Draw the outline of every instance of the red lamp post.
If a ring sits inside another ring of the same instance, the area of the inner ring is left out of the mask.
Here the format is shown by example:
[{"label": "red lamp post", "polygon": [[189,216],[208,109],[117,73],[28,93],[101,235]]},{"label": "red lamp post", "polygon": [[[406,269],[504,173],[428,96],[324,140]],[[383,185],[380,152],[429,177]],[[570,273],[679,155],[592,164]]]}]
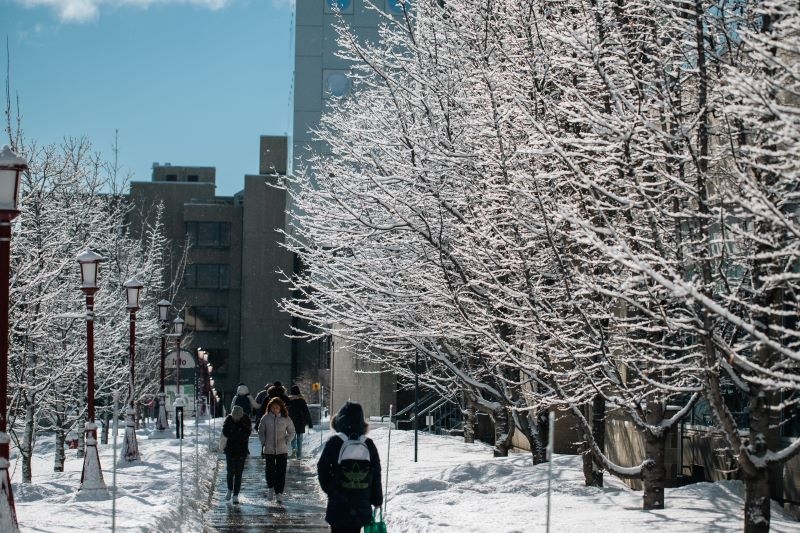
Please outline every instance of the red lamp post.
[{"label": "red lamp post", "polygon": [[140,456],[135,431],[135,315],[139,308],[139,297],[143,285],[134,277],[125,282],[122,286],[126,289],[127,307],[130,317],[129,358],[130,362],[128,396],[126,404],[126,420],[125,437],[121,457],[130,462],[139,460]]},{"label": "red lamp post", "polygon": [[9,325],[9,295],[11,222],[19,213],[17,204],[21,173],[28,169],[27,161],[15,153],[6,144],[0,151],[0,494],[0,530],[14,532],[18,531],[18,527],[10,478],[8,471],[10,451],[10,438],[7,432],[8,353],[9,349],[8,335]]},{"label": "red lamp post", "polygon": [[168,419],[166,410],[165,377],[166,332],[168,325],[168,311],[171,304],[169,301],[163,299],[157,303],[161,330],[160,386],[158,396],[158,412],[156,426],[156,432],[153,433],[150,438],[162,438],[167,437],[165,433],[168,428]]},{"label": "red lamp post", "polygon": [[81,289],[86,296],[87,350],[87,384],[88,422],[85,426],[85,450],[80,489],[82,495],[91,493],[91,497],[95,499],[109,496],[104,481],[97,446],[97,427],[95,423],[94,382],[94,295],[98,289],[97,284],[97,276],[100,262],[104,261],[103,257],[88,249],[76,256],[81,270]]},{"label": "red lamp post", "polygon": [[176,338],[176,390],[175,403],[176,411],[175,416],[176,434],[176,438],[183,439],[183,413],[184,401],[181,394],[180,381],[181,351],[181,339],[184,325],[184,321],[179,315],[173,320],[174,330],[173,336]]}]

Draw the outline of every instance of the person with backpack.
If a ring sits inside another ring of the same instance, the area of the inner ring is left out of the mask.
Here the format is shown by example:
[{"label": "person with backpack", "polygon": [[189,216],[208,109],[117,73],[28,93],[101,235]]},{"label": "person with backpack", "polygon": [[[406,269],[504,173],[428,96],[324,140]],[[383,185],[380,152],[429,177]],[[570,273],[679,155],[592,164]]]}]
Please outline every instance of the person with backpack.
[{"label": "person with backpack", "polygon": [[255,401],[250,394],[249,389],[244,383],[239,383],[237,390],[231,405],[231,412],[233,407],[237,405],[242,407],[244,413],[249,415],[253,413],[253,411],[258,409],[259,405]]},{"label": "person with backpack", "polygon": [[367,429],[362,406],[358,403],[347,401],[331,420],[331,428],[336,432],[326,443],[317,465],[317,471],[320,487],[328,496],[325,520],[331,527],[331,533],[357,533],[366,525],[372,522],[373,507],[382,507],[383,501],[380,458],[374,442],[366,436]]},{"label": "person with backpack", "polygon": [[242,407],[238,405],[234,405],[230,415],[226,417],[223,424],[222,435],[226,438],[224,451],[226,459],[227,485],[226,501],[233,499],[234,505],[239,503],[238,496],[241,487],[243,470],[249,451],[248,441],[252,430],[251,422],[248,416],[244,414]]},{"label": "person with backpack", "polygon": [[303,439],[306,428],[313,428],[313,423],[309,409],[306,400],[301,394],[299,386],[295,385],[291,389],[291,394],[288,398],[288,409],[289,415],[294,424],[296,434],[294,439],[291,443],[294,457],[298,459],[302,458],[302,449]]},{"label": "person with backpack", "polygon": [[294,425],[289,417],[287,409],[283,401],[278,397],[270,399],[267,405],[267,412],[262,418],[259,424],[258,434],[262,445],[262,454],[265,458],[265,476],[268,489],[268,501],[272,501],[273,491],[277,503],[281,505],[285,487],[287,462],[289,445],[295,434]]}]

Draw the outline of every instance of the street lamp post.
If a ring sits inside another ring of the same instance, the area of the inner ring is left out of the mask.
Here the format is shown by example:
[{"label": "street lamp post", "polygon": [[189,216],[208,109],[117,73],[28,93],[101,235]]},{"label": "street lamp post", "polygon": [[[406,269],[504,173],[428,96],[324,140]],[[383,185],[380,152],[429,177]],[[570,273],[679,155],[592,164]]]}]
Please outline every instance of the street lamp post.
[{"label": "street lamp post", "polygon": [[95,423],[94,386],[94,295],[98,289],[97,284],[97,276],[100,262],[105,259],[98,254],[88,249],[76,256],[81,270],[81,289],[86,298],[87,390],[88,422],[85,426],[85,450],[80,489],[82,495],[90,495],[94,500],[98,497],[107,497],[108,493],[103,477],[97,446],[97,427]]},{"label": "street lamp post", "polygon": [[18,214],[17,204],[21,173],[28,168],[26,160],[13,152],[6,144],[0,151],[0,493],[0,530],[16,532],[18,528],[9,472],[10,439],[7,430],[8,353],[10,260],[11,222]]},{"label": "street lamp post", "polygon": [[158,412],[156,426],[156,431],[152,434],[150,438],[164,438],[168,429],[168,420],[166,408],[165,378],[166,333],[168,325],[168,311],[171,304],[169,301],[163,299],[157,303],[161,328],[160,383],[158,397]]},{"label": "street lamp post", "polygon": [[176,382],[175,411],[176,438],[183,439],[183,413],[184,401],[181,394],[180,385],[181,346],[181,338],[183,331],[184,321],[179,315],[173,320],[174,328],[174,336],[176,339]]},{"label": "street lamp post", "polygon": [[135,277],[130,279],[123,284],[126,291],[127,307],[130,317],[129,358],[130,362],[128,396],[125,413],[126,419],[125,437],[121,455],[127,462],[138,461],[140,457],[135,431],[135,315],[139,308],[139,296],[143,285]]}]

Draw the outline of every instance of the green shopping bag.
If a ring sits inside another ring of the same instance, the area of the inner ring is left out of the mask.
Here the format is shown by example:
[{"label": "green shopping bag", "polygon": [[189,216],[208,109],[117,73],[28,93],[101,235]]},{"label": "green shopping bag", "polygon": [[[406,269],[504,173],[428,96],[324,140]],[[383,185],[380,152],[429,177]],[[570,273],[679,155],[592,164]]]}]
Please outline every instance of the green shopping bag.
[{"label": "green shopping bag", "polygon": [[387,529],[383,519],[383,510],[381,506],[380,511],[380,516],[376,518],[376,510],[373,510],[372,522],[363,528],[363,533],[387,533]]}]

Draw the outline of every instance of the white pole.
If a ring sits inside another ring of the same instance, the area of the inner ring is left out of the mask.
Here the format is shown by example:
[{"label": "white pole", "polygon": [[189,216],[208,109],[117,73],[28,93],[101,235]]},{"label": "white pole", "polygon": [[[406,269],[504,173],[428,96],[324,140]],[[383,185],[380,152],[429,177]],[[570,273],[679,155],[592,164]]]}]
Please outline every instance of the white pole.
[{"label": "white pole", "polygon": [[550,411],[549,416],[549,421],[548,444],[547,449],[548,471],[547,502],[546,523],[546,531],[549,533],[550,529],[551,492],[552,470],[554,439],[554,420],[555,418],[554,411]]},{"label": "white pole", "polygon": [[[183,471],[182,452],[182,448],[183,438],[180,438],[179,441],[179,485],[178,489],[180,494],[179,505],[179,516],[183,518]],[[182,422],[181,420],[181,428],[185,427]],[[181,436],[183,437],[183,428],[181,431]],[[183,418],[183,413],[181,413],[181,418]],[[177,426],[177,419],[176,421],[176,428]]]},{"label": "white pole", "polygon": [[195,404],[195,493],[197,498],[199,499],[199,431],[199,400],[196,399]]},{"label": "white pole", "polygon": [[387,503],[388,493],[389,469],[389,465],[390,449],[391,441],[392,419],[393,406],[394,405],[390,404],[389,409],[389,427],[387,439],[387,454],[385,459],[386,471],[386,480],[384,486],[384,497],[382,511],[382,516],[385,511]]},{"label": "white pole", "polygon": [[113,400],[113,429],[112,433],[113,443],[112,484],[112,533],[115,531],[116,499],[117,494],[116,487],[117,454],[118,415],[119,416],[117,404],[119,397],[119,392],[115,390],[112,394]]}]

